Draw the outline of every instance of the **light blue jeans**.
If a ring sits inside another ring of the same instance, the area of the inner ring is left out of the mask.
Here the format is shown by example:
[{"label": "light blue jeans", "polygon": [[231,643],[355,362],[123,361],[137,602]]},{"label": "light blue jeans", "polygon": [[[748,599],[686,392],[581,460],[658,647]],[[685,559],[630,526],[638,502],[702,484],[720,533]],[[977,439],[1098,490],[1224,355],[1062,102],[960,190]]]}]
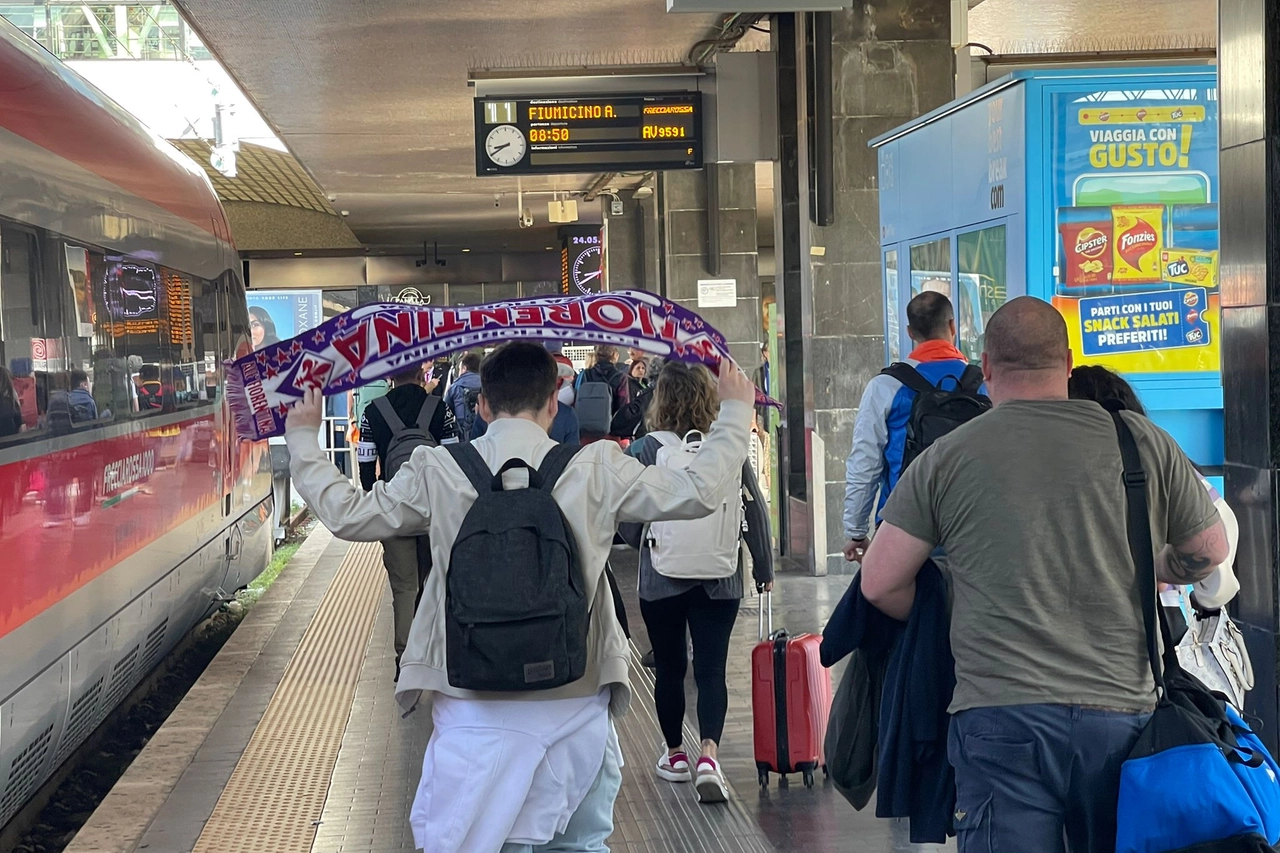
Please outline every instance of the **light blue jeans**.
[{"label": "light blue jeans", "polygon": [[606,842],[613,831],[613,815],[614,805],[621,786],[621,772],[613,745],[608,745],[605,750],[604,760],[599,774],[580,805],[570,818],[564,832],[557,835],[548,843],[536,846],[521,844],[505,844],[499,853],[610,853]]}]

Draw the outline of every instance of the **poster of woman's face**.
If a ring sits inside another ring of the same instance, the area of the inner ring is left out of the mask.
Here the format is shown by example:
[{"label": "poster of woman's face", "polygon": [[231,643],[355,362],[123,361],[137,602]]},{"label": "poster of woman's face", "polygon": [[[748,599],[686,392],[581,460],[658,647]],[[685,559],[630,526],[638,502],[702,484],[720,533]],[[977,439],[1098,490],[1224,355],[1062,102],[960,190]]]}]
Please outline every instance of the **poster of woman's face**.
[{"label": "poster of woman's face", "polygon": [[251,340],[255,351],[266,346],[280,341],[275,322],[264,308],[254,305],[249,305],[249,321]]},{"label": "poster of woman's face", "polygon": [[322,292],[317,290],[300,291],[256,291],[250,290],[246,299],[249,317],[250,338],[255,351],[300,334],[317,326],[323,321]]}]

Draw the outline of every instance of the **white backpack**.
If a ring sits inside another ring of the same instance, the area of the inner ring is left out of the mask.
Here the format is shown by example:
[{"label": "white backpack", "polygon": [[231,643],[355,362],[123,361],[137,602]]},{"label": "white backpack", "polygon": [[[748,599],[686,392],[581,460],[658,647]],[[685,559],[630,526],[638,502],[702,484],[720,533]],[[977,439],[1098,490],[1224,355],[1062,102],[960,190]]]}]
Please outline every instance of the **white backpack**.
[{"label": "white backpack", "polygon": [[[657,522],[650,524],[645,538],[654,570],[665,577],[689,580],[712,580],[730,577],[738,571],[739,543],[744,520],[741,484],[737,484],[726,492],[720,505],[711,515],[701,519]],[[656,432],[650,434],[662,444],[657,453],[656,464],[661,467],[686,469],[700,448],[703,436],[695,430],[682,439],[673,432]]]}]

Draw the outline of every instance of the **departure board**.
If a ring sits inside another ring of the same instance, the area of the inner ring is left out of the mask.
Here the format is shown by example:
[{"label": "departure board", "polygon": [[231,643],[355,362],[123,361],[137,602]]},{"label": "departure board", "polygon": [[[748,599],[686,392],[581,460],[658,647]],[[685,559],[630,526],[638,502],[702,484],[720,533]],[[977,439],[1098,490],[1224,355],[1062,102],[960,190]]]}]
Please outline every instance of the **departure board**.
[{"label": "departure board", "polygon": [[475,99],[476,170],[478,176],[649,171],[702,168],[703,163],[701,94],[696,92],[666,94],[525,99],[489,97]]}]

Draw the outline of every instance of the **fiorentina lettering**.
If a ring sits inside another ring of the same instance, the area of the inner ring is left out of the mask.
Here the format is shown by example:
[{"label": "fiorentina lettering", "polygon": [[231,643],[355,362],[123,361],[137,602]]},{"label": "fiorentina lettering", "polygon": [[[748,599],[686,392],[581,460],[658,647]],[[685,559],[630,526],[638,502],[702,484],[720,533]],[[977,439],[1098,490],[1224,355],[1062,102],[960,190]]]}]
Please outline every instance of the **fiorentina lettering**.
[{"label": "fiorentina lettering", "polygon": [[[442,356],[480,346],[492,346],[513,340],[636,347],[657,356],[678,358],[715,368],[729,352],[723,337],[691,311],[648,293],[621,291],[573,297],[552,296],[460,308],[378,303],[359,307],[297,337],[229,363],[227,398],[241,436],[256,440],[282,434],[289,407],[307,388],[317,388],[327,395],[337,394]],[[759,394],[761,405],[777,405]]]},{"label": "fiorentina lettering", "polygon": [[254,411],[262,411],[269,408],[269,404],[261,382],[255,381],[248,384],[247,389],[249,401],[251,406]]},{"label": "fiorentina lettering", "polygon": [[412,344],[414,337],[413,322],[414,316],[408,313],[402,312],[394,315],[384,314],[376,314],[372,319],[373,326],[377,348],[377,353],[385,353],[391,350],[393,336],[400,344],[407,345]]}]

